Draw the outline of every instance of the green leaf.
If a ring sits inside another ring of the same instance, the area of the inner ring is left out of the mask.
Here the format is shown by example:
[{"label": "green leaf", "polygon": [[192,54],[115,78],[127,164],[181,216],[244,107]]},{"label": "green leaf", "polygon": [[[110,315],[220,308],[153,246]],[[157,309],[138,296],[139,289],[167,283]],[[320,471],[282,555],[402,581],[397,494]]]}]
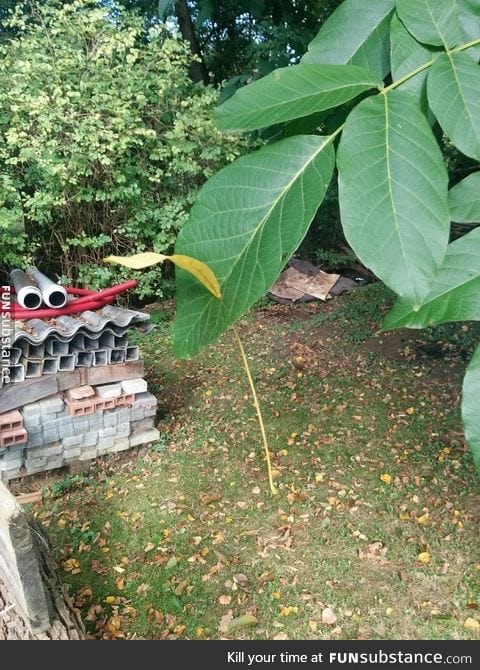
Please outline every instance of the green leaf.
[{"label": "green leaf", "polygon": [[476,228],[464,236],[448,245],[444,261],[435,279],[432,289],[425,297],[420,306],[416,308],[407,300],[398,300],[386,318],[383,329],[392,329],[405,327],[414,328],[421,328],[447,322],[466,320],[480,320],[480,303],[479,299],[480,285],[480,228]]},{"label": "green leaf", "polygon": [[173,332],[175,353],[182,358],[193,355],[207,344],[213,341],[243,314],[252,304],[269,290],[286,262],[303,238],[311,221],[324,197],[334,167],[333,137],[307,136],[294,136],[264,147],[253,153],[240,158],[216,174],[204,185],[178,238],[175,252],[199,258],[212,269],[219,281],[223,299],[218,300],[211,296],[185,273],[177,269],[177,312]]},{"label": "green leaf", "polygon": [[443,46],[447,48],[456,46],[462,40],[458,10],[454,0],[397,0],[396,7],[398,15],[410,33],[420,42],[436,46]]},{"label": "green leaf", "polygon": [[440,151],[431,130],[414,97],[406,92],[397,92],[371,97],[361,102],[348,117],[338,152],[339,188],[340,211],[344,231],[348,241],[359,258],[379,276],[395,292],[418,303],[429,289],[433,277],[444,256],[448,241],[449,215],[447,204],[447,175]]},{"label": "green leaf", "polygon": [[[464,42],[466,43],[476,39],[480,39],[480,2],[477,0],[457,0],[461,30]],[[478,46],[472,47],[465,51],[467,55],[477,62],[480,57],[480,45]]]},{"label": "green leaf", "polygon": [[365,2],[365,0],[344,0],[322,26],[318,34],[309,45],[307,54],[302,58],[302,63],[333,64],[345,64],[350,63],[366,67],[376,72],[383,79],[390,70],[389,57],[389,30],[390,16],[395,4],[395,0],[377,0],[373,2]]},{"label": "green leaf", "polygon": [[216,110],[218,128],[225,130],[251,130],[294,119],[307,116],[313,113],[336,107],[354,98],[362,92],[381,85],[381,80],[373,73],[366,69],[350,65],[299,65],[278,69],[265,77],[239,90]]},{"label": "green leaf", "polygon": [[480,222],[480,172],[476,172],[461,181],[449,190],[449,201],[451,220],[460,223],[473,223]]},{"label": "green leaf", "polygon": [[[434,58],[434,53],[433,48],[419,43],[407,30],[396,14],[393,14],[391,22],[391,31],[390,35],[391,53],[391,66],[392,78],[394,81],[398,80]],[[398,87],[403,90],[407,90],[418,97],[421,105],[422,109],[426,109],[427,105],[426,92],[426,82],[428,69],[425,69],[407,80]]]},{"label": "green leaf", "polygon": [[438,58],[431,68],[427,82],[427,93],[430,107],[444,131],[459,150],[466,155],[480,160],[480,67],[468,56],[464,53],[448,53]]},{"label": "green leaf", "polygon": [[472,452],[474,462],[478,471],[480,471],[480,404],[479,400],[480,396],[480,346],[478,346],[475,351],[466,371],[463,383],[461,409],[465,430],[466,439]]}]

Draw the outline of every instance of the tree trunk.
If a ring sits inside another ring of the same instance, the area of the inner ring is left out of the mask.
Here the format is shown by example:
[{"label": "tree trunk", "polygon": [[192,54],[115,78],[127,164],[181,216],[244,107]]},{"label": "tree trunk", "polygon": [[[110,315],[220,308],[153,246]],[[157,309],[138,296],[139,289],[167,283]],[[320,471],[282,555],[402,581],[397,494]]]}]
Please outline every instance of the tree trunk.
[{"label": "tree trunk", "polygon": [[45,588],[50,595],[53,611],[51,627],[43,633],[36,634],[31,632],[24,619],[13,604],[5,584],[0,580],[0,640],[82,640],[86,639],[85,629],[79,616],[70,603],[67,593],[58,576],[56,567],[50,553],[50,548],[44,534],[38,526],[31,526],[31,531],[38,551],[41,574]]},{"label": "tree trunk", "polygon": [[208,84],[210,80],[209,74],[204,61],[202,51],[200,45],[186,0],[175,0],[175,13],[178,21],[181,34],[184,39],[189,42],[192,53],[200,59],[200,61],[194,60],[190,66],[190,76],[194,81],[201,82]]}]

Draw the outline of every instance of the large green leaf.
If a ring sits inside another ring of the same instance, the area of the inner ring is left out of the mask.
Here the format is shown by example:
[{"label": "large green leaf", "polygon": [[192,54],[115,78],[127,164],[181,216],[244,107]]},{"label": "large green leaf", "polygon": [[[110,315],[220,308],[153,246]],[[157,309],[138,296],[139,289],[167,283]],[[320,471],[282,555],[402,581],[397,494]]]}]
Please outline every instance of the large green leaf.
[{"label": "large green leaf", "polygon": [[480,320],[480,228],[476,228],[464,236],[448,245],[444,261],[435,279],[432,289],[425,297],[420,307],[416,308],[407,300],[399,299],[387,316],[384,325],[384,329],[392,329],[404,327],[415,328],[421,328],[441,323],[465,320]]},{"label": "large green leaf", "polygon": [[449,201],[451,220],[460,223],[480,223],[480,171],[470,175],[455,185],[449,192]]},{"label": "large green leaf", "polygon": [[300,64],[295,66],[278,69],[260,80],[240,89],[222,105],[216,109],[217,125],[222,130],[252,130],[285,121],[307,116],[313,113],[336,107],[354,98],[361,93],[374,87],[379,87],[382,83],[378,76],[366,69],[351,65],[314,65]]},{"label": "large green leaf", "polygon": [[463,384],[461,410],[465,429],[465,437],[471,449],[475,465],[478,471],[480,471],[480,347],[478,345],[470,362],[465,375]]},{"label": "large green leaf", "polygon": [[396,7],[398,15],[409,31],[418,41],[435,46],[454,47],[462,40],[458,10],[455,0],[397,0]]},{"label": "large green leaf", "polygon": [[[462,41],[466,43],[476,39],[480,39],[480,4],[479,0],[457,0],[461,30],[463,38]],[[480,56],[480,45],[478,46],[472,47],[465,51],[465,52],[478,63]]]},{"label": "large green leaf", "polygon": [[[391,67],[392,77],[394,81],[398,80],[423,65],[431,61],[435,56],[434,48],[420,43],[410,34],[396,14],[393,14],[391,21],[391,31],[390,35],[391,53]],[[412,77],[403,82],[399,88],[403,90],[407,90],[418,97],[422,108],[426,109],[427,104],[426,95],[426,80],[429,69],[425,69]]]},{"label": "large green leaf", "polygon": [[242,157],[213,176],[202,188],[189,217],[178,238],[176,249],[177,254],[191,255],[207,264],[219,280],[222,296],[219,301],[181,270],[177,270],[177,313],[173,331],[175,353],[181,357],[193,355],[204,346],[213,341],[237,319],[258,299],[268,291],[286,262],[303,238],[312,219],[325,194],[334,166],[333,137],[307,136],[294,136],[264,147],[253,153]]},{"label": "large green leaf", "polygon": [[339,187],[340,210],[344,232],[355,253],[395,292],[418,303],[429,289],[433,277],[444,256],[448,241],[449,215],[447,204],[447,175],[440,150],[414,96],[407,92],[395,91],[388,94],[371,97],[359,103],[347,119],[338,153]]},{"label": "large green leaf", "polygon": [[445,132],[460,151],[467,155],[480,160],[480,67],[466,53],[449,53],[438,58],[431,68],[427,82],[427,93],[430,107]]},{"label": "large green leaf", "polygon": [[307,54],[303,57],[302,62],[307,63],[320,63],[343,64],[351,63],[368,68],[376,72],[383,79],[390,70],[389,57],[389,30],[390,16],[395,4],[395,0],[378,0],[367,2],[363,0],[344,0],[322,26],[318,34],[309,45]]}]

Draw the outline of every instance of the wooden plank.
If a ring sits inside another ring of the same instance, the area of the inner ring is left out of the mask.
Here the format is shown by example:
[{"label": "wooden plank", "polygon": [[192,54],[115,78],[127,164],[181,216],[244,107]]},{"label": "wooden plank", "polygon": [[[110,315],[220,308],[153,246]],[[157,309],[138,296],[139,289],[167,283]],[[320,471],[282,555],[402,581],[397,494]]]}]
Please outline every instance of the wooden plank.
[{"label": "wooden plank", "polygon": [[4,413],[30,403],[35,402],[58,392],[58,385],[56,375],[48,375],[42,377],[30,379],[19,383],[12,383],[5,386],[0,390],[0,413]]},{"label": "wooden plank", "polygon": [[138,360],[116,365],[111,365],[88,368],[79,368],[70,372],[59,372],[54,375],[46,375],[37,378],[29,379],[23,382],[8,384],[0,389],[0,414],[24,406],[60,392],[83,385],[96,385],[143,377],[144,371],[144,364],[142,360]]},{"label": "wooden plank", "polygon": [[35,492],[19,494],[15,498],[18,504],[22,505],[34,503],[41,502],[43,498],[42,491],[35,491]]}]

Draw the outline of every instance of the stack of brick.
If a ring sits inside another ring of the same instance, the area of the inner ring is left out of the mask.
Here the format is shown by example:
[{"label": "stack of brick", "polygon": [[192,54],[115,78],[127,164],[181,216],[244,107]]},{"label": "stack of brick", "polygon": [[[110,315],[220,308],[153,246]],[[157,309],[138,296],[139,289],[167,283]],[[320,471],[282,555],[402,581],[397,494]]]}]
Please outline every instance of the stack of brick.
[{"label": "stack of brick", "polygon": [[[21,375],[13,375],[11,382],[0,387],[0,480],[6,481],[28,474],[34,474],[155,442],[160,437],[154,423],[157,406],[157,399],[148,392],[147,383],[143,378],[143,361],[139,359],[138,347],[129,345],[127,330],[133,327],[144,328],[149,315],[110,307],[95,313],[85,312],[76,319],[61,316],[56,324],[33,319],[15,326],[15,338],[12,348],[12,362],[18,358],[20,350],[29,359],[10,363],[12,373],[16,366],[22,366]],[[62,357],[74,356],[74,365],[66,369],[56,365],[52,368],[44,366],[51,358],[60,361]],[[38,378],[35,365],[41,367],[42,373]]]},{"label": "stack of brick", "polygon": [[21,410],[0,415],[0,471],[2,479],[7,480],[26,474],[32,474],[122,451],[144,444],[155,442],[160,434],[153,424],[157,408],[157,399],[147,391],[147,382],[140,378],[113,384],[78,387],[38,402],[25,405]]}]

